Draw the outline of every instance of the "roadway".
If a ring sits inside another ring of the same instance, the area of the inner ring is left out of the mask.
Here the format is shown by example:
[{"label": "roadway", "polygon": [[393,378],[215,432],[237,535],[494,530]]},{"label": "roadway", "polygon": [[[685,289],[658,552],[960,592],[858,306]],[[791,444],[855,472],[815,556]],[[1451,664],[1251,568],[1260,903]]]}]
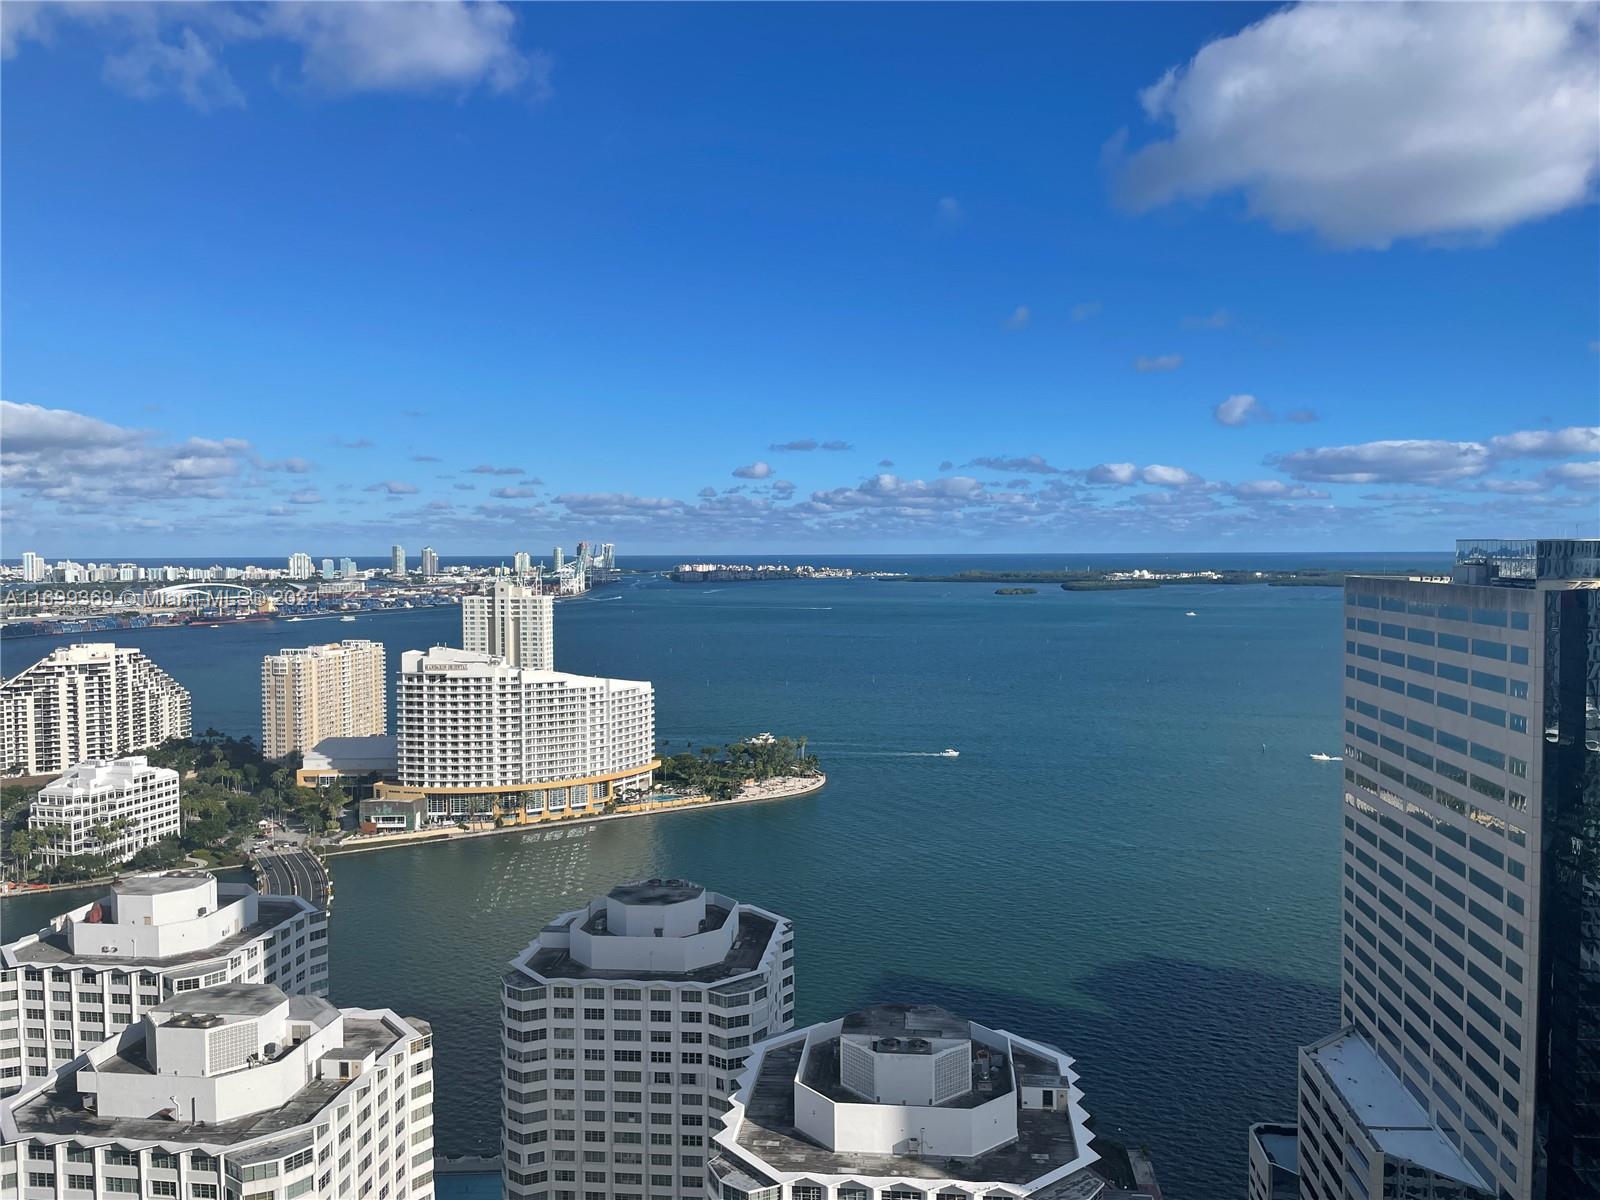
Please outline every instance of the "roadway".
[{"label": "roadway", "polygon": [[256,869],[262,894],[289,895],[304,897],[324,909],[328,908],[331,895],[330,876],[325,866],[310,850],[296,849],[259,850],[256,855]]}]

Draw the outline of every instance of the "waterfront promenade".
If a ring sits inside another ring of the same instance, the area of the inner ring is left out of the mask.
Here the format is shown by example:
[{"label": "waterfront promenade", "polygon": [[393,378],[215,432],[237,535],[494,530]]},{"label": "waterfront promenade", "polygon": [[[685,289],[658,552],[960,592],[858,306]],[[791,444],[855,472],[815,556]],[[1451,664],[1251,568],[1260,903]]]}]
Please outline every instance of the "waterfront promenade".
[{"label": "waterfront promenade", "polygon": [[793,798],[819,792],[827,783],[826,773],[808,776],[792,776],[747,784],[729,800],[716,800],[704,795],[689,795],[618,806],[610,813],[548,817],[539,821],[477,827],[462,829],[457,827],[425,829],[412,832],[356,835],[324,849],[324,856],[351,854],[397,847],[546,829],[572,827],[633,818]]}]

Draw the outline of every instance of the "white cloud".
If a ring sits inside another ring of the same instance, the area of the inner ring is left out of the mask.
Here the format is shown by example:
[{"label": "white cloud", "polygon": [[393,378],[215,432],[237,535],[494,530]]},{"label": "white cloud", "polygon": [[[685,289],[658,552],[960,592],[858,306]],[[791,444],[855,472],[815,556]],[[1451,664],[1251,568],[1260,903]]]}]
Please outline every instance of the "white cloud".
[{"label": "white cloud", "polygon": [[50,409],[31,404],[0,401],[0,433],[6,453],[25,453],[44,450],[69,450],[93,446],[121,445],[140,434],[70,410]]},{"label": "white cloud", "polygon": [[853,448],[852,444],[847,441],[841,440],[829,440],[821,443],[820,449],[829,452],[837,452],[848,451]]},{"label": "white cloud", "polygon": [[369,485],[363,490],[370,492],[382,492],[392,495],[408,495],[415,494],[419,491],[416,485],[405,481],[395,480],[387,480]]},{"label": "white cloud", "polygon": [[478,474],[509,476],[523,475],[525,472],[523,468],[514,466],[496,466],[488,464],[480,464],[469,469],[469,473]]},{"label": "white cloud", "polygon": [[1040,455],[1035,454],[1019,457],[1006,457],[986,456],[974,458],[967,465],[1005,473],[1020,472],[1035,474],[1061,474],[1063,470],[1050,464]]},{"label": "white cloud", "polygon": [[1283,229],[1312,229],[1335,245],[1384,248],[1397,238],[1443,236],[1482,238],[1589,201],[1600,156],[1600,57],[1595,53],[1596,6],[1577,4],[1316,4],[1292,6],[1202,48],[1190,63],[1170,71],[1140,96],[1149,119],[1169,123],[1172,135],[1137,150],[1118,163],[1122,199],[1137,210],[1239,190],[1250,212]]},{"label": "white cloud", "polygon": [[1600,454],[1600,426],[1587,427],[1575,426],[1556,430],[1521,431],[1491,438],[1488,444],[1490,451],[1498,457],[1563,457],[1582,454]]},{"label": "white cloud", "polygon": [[1191,487],[1204,482],[1200,477],[1183,468],[1159,464],[1153,464],[1145,467],[1140,473],[1139,479],[1148,484],[1165,487]]},{"label": "white cloud", "polygon": [[0,7],[0,52],[11,58],[29,41],[49,45],[61,23],[77,22],[94,30],[110,46],[103,70],[107,83],[140,99],[174,92],[198,110],[245,103],[246,97],[229,70],[228,53],[241,45],[290,46],[294,56],[290,69],[279,74],[323,94],[486,87],[499,93],[521,88],[539,99],[548,94],[551,62],[546,54],[519,49],[515,36],[517,14],[510,5],[487,0],[470,4],[456,0],[419,0],[413,3],[312,3],[292,0],[253,6],[130,3],[6,4]]},{"label": "white cloud", "polygon": [[1091,484],[1118,486],[1125,486],[1133,484],[1137,480],[1138,470],[1134,463],[1121,462],[1117,463],[1102,463],[1090,469],[1086,475],[1087,482]]},{"label": "white cloud", "polygon": [[291,493],[288,499],[291,504],[300,505],[311,505],[323,503],[324,499],[315,488],[308,488]]},{"label": "white cloud", "polygon": [[1268,479],[1247,481],[1232,485],[1228,490],[1236,497],[1247,500],[1274,499],[1328,499],[1331,495],[1324,491],[1289,484],[1281,480]]},{"label": "white cloud", "polygon": [[490,495],[495,498],[506,499],[526,499],[536,497],[539,493],[538,488],[530,486],[520,485],[492,489]]},{"label": "white cloud", "polygon": [[1568,486],[1593,488],[1600,487],[1600,460],[1594,461],[1564,463],[1550,468],[1544,473],[1546,478],[1554,483]]},{"label": "white cloud", "polygon": [[1262,421],[1268,419],[1268,414],[1255,396],[1248,394],[1235,394],[1218,404],[1213,411],[1214,418],[1218,423],[1228,426],[1239,426],[1254,421]]},{"label": "white cloud", "polygon": [[765,479],[773,474],[773,469],[768,463],[759,460],[750,464],[733,469],[732,475],[737,478],[757,480]]},{"label": "white cloud", "polygon": [[1489,450],[1482,443],[1435,440],[1384,440],[1352,445],[1305,449],[1275,457],[1271,462],[1292,477],[1306,482],[1356,483],[1360,484],[1389,483],[1447,484],[1484,474],[1490,464]]},{"label": "white cloud", "polygon": [[1165,354],[1157,356],[1142,356],[1137,358],[1134,363],[1135,370],[1141,373],[1166,372],[1178,369],[1183,364],[1183,357],[1179,354]]},{"label": "white cloud", "polygon": [[1006,321],[1006,326],[1013,330],[1021,330],[1027,326],[1031,318],[1031,311],[1027,305],[1018,305]]}]

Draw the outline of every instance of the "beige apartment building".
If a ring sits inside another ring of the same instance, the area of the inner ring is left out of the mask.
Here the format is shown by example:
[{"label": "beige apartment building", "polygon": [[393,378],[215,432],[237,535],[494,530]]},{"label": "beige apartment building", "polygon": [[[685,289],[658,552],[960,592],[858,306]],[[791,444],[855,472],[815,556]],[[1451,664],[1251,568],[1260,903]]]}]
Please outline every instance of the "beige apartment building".
[{"label": "beige apartment building", "polygon": [[349,639],[336,643],[288,649],[264,657],[262,667],[262,749],[267,758],[280,758],[296,751],[308,751],[324,738],[368,736],[387,732],[385,689],[386,661],[384,645],[370,640]]}]

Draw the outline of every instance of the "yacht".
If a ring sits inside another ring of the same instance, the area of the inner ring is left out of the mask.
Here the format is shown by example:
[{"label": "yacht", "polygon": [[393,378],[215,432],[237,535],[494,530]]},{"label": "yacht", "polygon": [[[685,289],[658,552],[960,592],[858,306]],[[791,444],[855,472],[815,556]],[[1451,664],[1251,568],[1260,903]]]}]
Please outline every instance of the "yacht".
[{"label": "yacht", "polygon": [[1342,761],[1342,756],[1332,756],[1324,753],[1317,752],[1308,755],[1313,761],[1324,762],[1337,762]]},{"label": "yacht", "polygon": [[938,753],[940,757],[954,758],[959,756],[959,751],[951,748],[947,748]]}]

